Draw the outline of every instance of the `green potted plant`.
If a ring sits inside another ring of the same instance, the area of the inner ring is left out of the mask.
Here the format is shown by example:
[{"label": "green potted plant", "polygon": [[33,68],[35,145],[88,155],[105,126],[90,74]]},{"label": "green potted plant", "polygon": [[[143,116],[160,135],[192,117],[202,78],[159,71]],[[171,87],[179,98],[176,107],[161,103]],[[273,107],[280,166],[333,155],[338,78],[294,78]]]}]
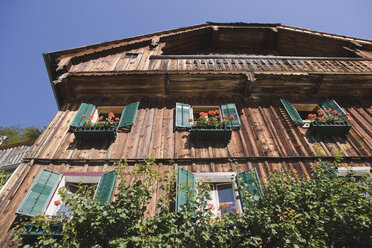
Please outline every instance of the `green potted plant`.
[{"label": "green potted plant", "polygon": [[222,116],[218,110],[211,111],[205,112],[199,112],[199,119],[194,121],[191,117],[188,121],[192,123],[191,130],[191,137],[193,140],[223,141],[226,143],[231,139],[232,128],[228,125],[233,119],[234,121],[234,116],[232,115],[227,118],[227,116]]},{"label": "green potted plant", "polygon": [[114,113],[110,112],[106,118],[103,116],[99,116],[98,120],[93,122],[94,116],[92,115],[88,117],[84,114],[81,118],[87,118],[81,127],[77,127],[74,132],[76,139],[81,141],[86,140],[92,141],[95,140],[107,140],[111,141],[116,139],[116,128],[119,122],[120,118],[116,117]]},{"label": "green potted plant", "polygon": [[348,117],[351,115],[348,113],[344,114],[342,113],[338,113],[337,110],[333,110],[330,108],[324,112],[326,112],[326,114],[323,113],[322,110],[318,110],[317,114],[309,114],[307,118],[311,121],[309,131],[312,135],[325,136],[344,136],[348,134],[351,127],[349,123],[351,121]]}]

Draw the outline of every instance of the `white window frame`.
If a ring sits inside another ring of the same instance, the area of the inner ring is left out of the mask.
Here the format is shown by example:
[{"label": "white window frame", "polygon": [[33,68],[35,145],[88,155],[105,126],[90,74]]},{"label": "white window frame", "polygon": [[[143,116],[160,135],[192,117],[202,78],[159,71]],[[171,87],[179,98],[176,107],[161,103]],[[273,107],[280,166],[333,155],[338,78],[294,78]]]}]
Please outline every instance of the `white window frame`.
[{"label": "white window frame", "polygon": [[[239,194],[237,190],[236,178],[237,174],[236,172],[216,172],[212,173],[208,172],[209,173],[193,173],[195,177],[195,181],[198,183],[232,183],[233,190],[234,194],[234,198],[236,207],[236,210],[242,212],[242,208],[240,199],[239,198]],[[214,209],[212,209],[212,213],[216,215],[220,215],[218,208],[219,208],[219,202],[215,199],[210,200],[212,201],[208,201],[208,203],[212,203],[214,205]]]},{"label": "white window frame", "polygon": [[354,171],[354,175],[352,176],[363,176],[363,175],[371,172],[371,167],[339,167],[337,172],[337,176],[341,177],[346,176],[349,172]]},{"label": "white window frame", "polygon": [[[68,173],[65,175],[63,175],[47,207],[44,214],[52,216],[56,215],[59,208],[59,206],[54,204],[54,202],[58,200],[62,202],[61,197],[58,192],[60,188],[65,187],[66,183],[94,183],[98,185],[101,178],[104,173],[100,175],[88,175],[90,174],[84,175],[80,175],[84,173],[78,173],[78,175],[72,175]],[[96,188],[95,192],[95,194],[97,190]]]}]

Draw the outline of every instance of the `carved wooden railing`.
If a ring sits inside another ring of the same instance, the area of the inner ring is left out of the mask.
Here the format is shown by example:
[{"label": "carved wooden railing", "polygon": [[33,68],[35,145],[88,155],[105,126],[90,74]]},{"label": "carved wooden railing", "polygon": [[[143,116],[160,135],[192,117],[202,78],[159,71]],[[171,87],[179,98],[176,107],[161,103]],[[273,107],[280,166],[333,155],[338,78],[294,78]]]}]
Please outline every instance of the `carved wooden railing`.
[{"label": "carved wooden railing", "polygon": [[319,57],[294,57],[272,56],[238,56],[192,55],[154,55],[150,57],[149,70],[160,71],[257,71],[274,71],[299,72],[354,73],[372,73],[372,59],[364,58],[335,58],[327,57],[323,58]]}]

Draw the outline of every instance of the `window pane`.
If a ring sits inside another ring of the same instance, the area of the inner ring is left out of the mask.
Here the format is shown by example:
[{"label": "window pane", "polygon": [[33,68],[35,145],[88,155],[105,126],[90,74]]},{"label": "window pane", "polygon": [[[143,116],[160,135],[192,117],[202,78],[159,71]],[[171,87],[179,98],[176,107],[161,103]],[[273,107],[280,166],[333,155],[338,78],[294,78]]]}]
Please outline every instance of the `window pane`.
[{"label": "window pane", "polygon": [[228,202],[226,203],[231,203],[235,202],[234,195],[234,191],[232,187],[232,184],[218,184],[217,187],[219,202],[219,203],[223,203]]},{"label": "window pane", "polygon": [[[230,213],[231,212],[235,212],[236,208],[236,204],[234,203],[230,203],[232,204],[229,204],[227,208],[223,209],[221,209],[221,214],[225,213],[226,212]],[[234,209],[230,208],[233,207],[234,207]]]}]

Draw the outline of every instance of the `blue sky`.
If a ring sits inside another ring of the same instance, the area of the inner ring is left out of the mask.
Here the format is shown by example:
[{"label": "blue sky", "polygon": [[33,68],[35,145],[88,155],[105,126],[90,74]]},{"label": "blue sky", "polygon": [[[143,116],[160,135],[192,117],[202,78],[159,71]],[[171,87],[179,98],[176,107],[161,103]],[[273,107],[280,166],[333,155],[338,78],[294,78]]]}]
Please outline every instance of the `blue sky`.
[{"label": "blue sky", "polygon": [[62,1],[52,0],[26,0],[22,1],[14,0],[0,0],[0,94],[0,126],[18,125],[22,127],[35,125],[43,129],[57,112],[57,107],[42,56],[43,53],[76,47],[186,26],[204,23],[208,21],[221,22],[281,23],[286,25],[351,36],[372,40],[372,0],[313,0],[309,1],[301,0],[233,0],[227,1],[213,0],[190,0],[186,1],[174,0],[150,0],[146,1],[112,0],[101,1],[89,0],[66,0]]}]

